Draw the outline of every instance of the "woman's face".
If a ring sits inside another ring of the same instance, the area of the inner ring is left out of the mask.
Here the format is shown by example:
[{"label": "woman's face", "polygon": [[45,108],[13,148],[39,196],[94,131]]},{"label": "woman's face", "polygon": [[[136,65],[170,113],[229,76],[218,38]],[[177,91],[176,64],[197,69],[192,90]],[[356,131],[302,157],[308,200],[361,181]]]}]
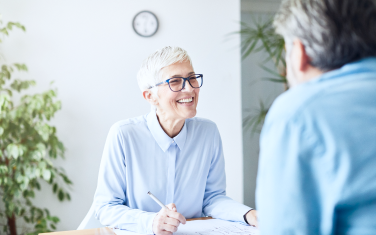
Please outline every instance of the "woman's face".
[{"label": "woman's face", "polygon": [[[159,97],[157,107],[158,112],[166,116],[170,119],[184,119],[191,118],[195,116],[197,112],[196,110],[198,102],[200,88],[192,88],[188,81],[187,81],[183,90],[176,92],[171,91],[168,84],[159,85],[158,92]],[[163,74],[163,81],[175,77],[188,77],[194,73],[193,67],[191,66],[190,62],[186,61],[187,62],[177,63],[173,64],[164,68],[162,72]]]}]

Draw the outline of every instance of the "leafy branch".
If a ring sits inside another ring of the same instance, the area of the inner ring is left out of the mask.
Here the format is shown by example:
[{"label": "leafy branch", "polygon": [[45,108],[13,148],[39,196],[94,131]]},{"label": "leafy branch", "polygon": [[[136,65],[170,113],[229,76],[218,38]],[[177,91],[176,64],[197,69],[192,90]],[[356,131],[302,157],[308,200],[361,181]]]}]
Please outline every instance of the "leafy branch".
[{"label": "leafy branch", "polygon": [[[40,181],[44,181],[52,186],[52,191],[60,201],[70,200],[69,188],[72,183],[63,169],[55,167],[51,160],[59,158],[64,158],[65,148],[62,142],[58,139],[56,128],[48,123],[61,108],[61,103],[57,98],[57,91],[53,89],[37,94],[23,94],[27,89],[36,85],[36,81],[30,80],[13,79],[12,74],[17,71],[24,72],[28,70],[25,64],[14,63],[10,65],[1,64],[0,79],[0,193],[4,206],[4,211],[0,212],[0,216],[8,220],[7,226],[3,226],[3,231],[12,235],[16,235],[16,217],[22,217],[26,223],[34,224],[34,229],[27,234],[36,234],[44,232],[49,232],[56,229],[56,225],[59,221],[58,217],[50,215],[50,212],[46,209],[39,208],[33,205],[31,200],[35,197],[35,190],[41,190]],[[25,26],[18,23],[9,22],[5,27],[0,28],[0,32],[7,36],[14,26],[25,31]],[[19,93],[18,97],[13,95]]]},{"label": "leafy branch", "polygon": [[[26,31],[26,28],[22,25],[20,23],[14,22],[8,22],[6,26],[4,27],[0,27],[0,33],[4,34],[2,35],[7,35],[7,36],[9,35],[9,31],[13,29],[13,27],[19,28],[20,29],[24,31]],[[2,24],[2,22],[0,19],[0,24]],[[2,42],[1,38],[0,41],[1,42]]]},{"label": "leafy branch", "polygon": [[256,114],[251,114],[244,118],[243,123],[243,127],[245,130],[249,130],[249,129],[254,133],[259,133],[261,130],[260,126],[261,127],[263,123],[267,113],[268,113],[269,109],[265,107],[264,103],[261,101],[260,100],[259,107],[261,108],[254,110]]},{"label": "leafy branch", "polygon": [[[262,78],[262,81],[274,82],[283,84],[286,90],[288,89],[288,85],[286,77],[286,62],[284,57],[285,49],[285,43],[283,38],[275,32],[272,19],[271,19],[264,23],[253,19],[254,26],[251,26],[241,21],[241,30],[235,33],[242,35],[242,42],[241,51],[243,60],[252,54],[259,52],[263,52],[267,55],[265,59],[260,62],[260,67],[265,71],[269,73],[271,77]],[[266,106],[264,102],[260,101],[259,108],[255,110],[243,120],[243,128],[246,130],[251,129],[252,132],[259,133],[264,122],[265,118],[270,106]],[[263,65],[263,64],[270,61],[274,63],[275,71]],[[275,72],[276,69],[279,72]]]}]

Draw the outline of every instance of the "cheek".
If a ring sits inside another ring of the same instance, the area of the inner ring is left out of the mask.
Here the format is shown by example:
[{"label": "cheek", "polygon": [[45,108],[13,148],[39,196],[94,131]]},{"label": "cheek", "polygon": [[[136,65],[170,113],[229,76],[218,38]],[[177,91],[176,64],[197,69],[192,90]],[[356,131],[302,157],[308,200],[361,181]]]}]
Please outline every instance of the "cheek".
[{"label": "cheek", "polygon": [[177,105],[176,99],[177,95],[175,93],[171,92],[167,93],[165,95],[166,104],[167,102],[168,106],[176,107]]},{"label": "cheek", "polygon": [[196,96],[199,96],[200,90],[200,88],[196,88],[194,91]]},{"label": "cheek", "polygon": [[196,100],[198,102],[200,90],[200,88],[199,88],[195,90]]},{"label": "cheek", "polygon": [[159,102],[160,105],[165,107],[170,105],[174,103],[175,103],[176,95],[175,93],[170,91],[168,87],[163,87],[163,88],[158,90]]}]

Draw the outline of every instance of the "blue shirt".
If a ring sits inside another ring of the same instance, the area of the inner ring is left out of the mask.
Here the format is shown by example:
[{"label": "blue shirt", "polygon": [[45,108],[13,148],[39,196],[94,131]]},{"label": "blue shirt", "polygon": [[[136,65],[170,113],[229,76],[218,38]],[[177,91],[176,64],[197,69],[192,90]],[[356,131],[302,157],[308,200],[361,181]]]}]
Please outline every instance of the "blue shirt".
[{"label": "blue shirt", "polygon": [[260,156],[256,195],[256,203],[261,234],[325,234],[376,234],[376,58],[370,58],[348,64],[339,69],[324,74],[320,77],[291,89],[280,96],[273,104],[267,116],[262,132],[260,142]]},{"label": "blue shirt", "polygon": [[187,119],[180,133],[172,139],[162,130],[154,111],[147,115],[118,122],[110,129],[104,149],[99,174],[97,188],[94,199],[94,204],[96,216],[102,224],[113,226],[143,234],[152,234],[152,224],[157,212],[161,210],[160,206],[147,195],[148,190],[165,204],[175,203],[179,213],[188,218],[200,217],[204,215],[227,220],[244,222],[243,216],[250,208],[233,200],[226,196],[225,166],[221,140],[217,127],[213,122],[200,118]]}]

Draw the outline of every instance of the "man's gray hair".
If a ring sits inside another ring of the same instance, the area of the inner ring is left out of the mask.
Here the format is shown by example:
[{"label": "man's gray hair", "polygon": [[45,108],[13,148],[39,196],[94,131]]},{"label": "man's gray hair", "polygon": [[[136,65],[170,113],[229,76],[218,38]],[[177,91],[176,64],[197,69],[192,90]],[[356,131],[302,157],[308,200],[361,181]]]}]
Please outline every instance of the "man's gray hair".
[{"label": "man's gray hair", "polygon": [[283,0],[280,8],[275,17],[274,24],[276,31],[284,37],[287,44],[296,38],[300,39],[305,47],[306,52],[310,59],[311,65],[320,69],[323,71],[327,71],[339,68],[348,63],[350,63],[366,57],[376,56],[376,4],[375,0]]},{"label": "man's gray hair", "polygon": [[[144,91],[155,85],[160,82],[161,82],[163,73],[162,74],[162,69],[170,65],[183,62],[188,61],[192,64],[191,60],[188,54],[183,48],[177,47],[168,46],[158,50],[150,55],[143,63],[139,71],[137,76],[138,84],[141,90]],[[157,87],[152,90],[156,95]]]}]

